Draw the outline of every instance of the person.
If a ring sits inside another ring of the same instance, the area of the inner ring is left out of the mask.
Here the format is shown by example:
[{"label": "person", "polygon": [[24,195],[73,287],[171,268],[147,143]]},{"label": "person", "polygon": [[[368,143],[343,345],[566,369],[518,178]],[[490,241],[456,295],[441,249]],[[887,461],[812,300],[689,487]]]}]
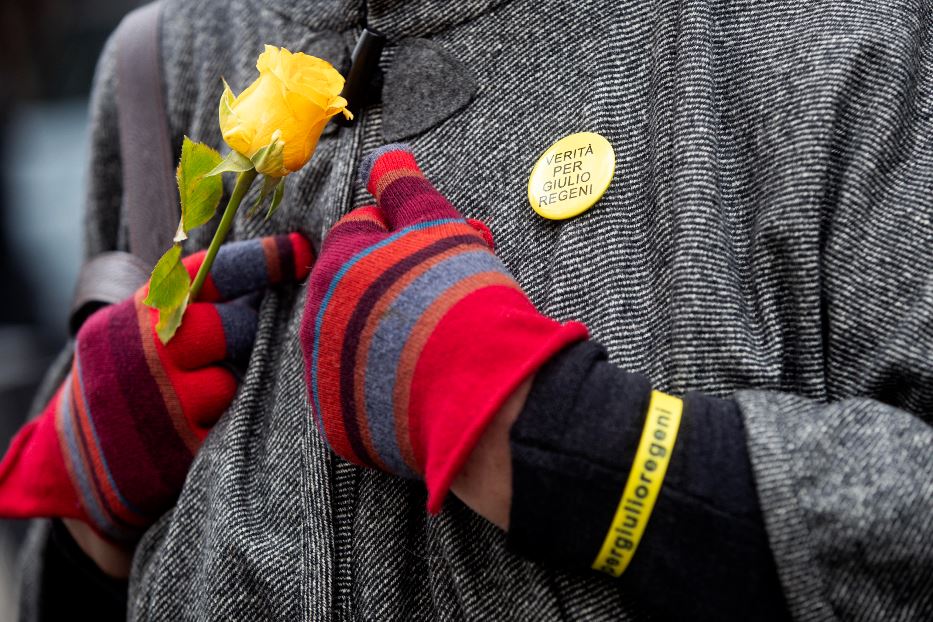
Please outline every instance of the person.
[{"label": "person", "polygon": [[[126,615],[132,619],[480,618],[503,619],[924,619],[933,614],[933,545],[928,518],[933,507],[933,268],[931,16],[923,1],[722,6],[705,3],[603,3],[511,2],[394,4],[340,0],[237,0],[225,4],[166,2],[162,38],[169,116],[176,148],[185,134],[220,143],[215,116],[221,74],[234,86],[251,81],[250,50],[271,41],[342,64],[362,22],[387,34],[382,100],[364,109],[356,125],[326,134],[310,167],[297,174],[286,203],[269,222],[237,220],[238,239],[301,231],[320,252],[305,287],[272,289],[263,299],[250,363],[237,396],[199,448],[174,506],[150,525],[134,549]],[[685,399],[661,492],[629,566],[617,580],[589,570],[619,505],[650,410],[652,389]],[[600,201],[577,218],[551,222],[531,211],[525,193],[529,169],[554,140],[582,129],[603,135],[615,149],[616,175]],[[87,238],[90,253],[122,246],[116,187],[121,157],[114,140],[112,48],[102,56],[94,107],[95,128]],[[114,560],[84,528],[38,523],[32,541],[37,554],[24,595],[24,610],[70,583],[42,582],[67,552]],[[499,280],[452,301],[447,314],[426,316],[436,289],[471,271],[468,254]],[[368,296],[376,279],[391,288],[400,262],[423,277],[404,282],[414,307]],[[428,268],[408,232],[425,244],[459,244],[447,271]],[[405,322],[426,323],[422,347],[397,371]],[[345,342],[374,339],[366,350]],[[411,382],[390,386],[402,372]],[[394,415],[401,398],[411,407]]]}]

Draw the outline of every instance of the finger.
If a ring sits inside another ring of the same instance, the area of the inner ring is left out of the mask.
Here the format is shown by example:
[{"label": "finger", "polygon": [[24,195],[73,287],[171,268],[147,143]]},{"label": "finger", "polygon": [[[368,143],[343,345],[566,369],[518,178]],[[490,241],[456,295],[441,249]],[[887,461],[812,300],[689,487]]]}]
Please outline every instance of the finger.
[{"label": "finger", "polygon": [[[234,300],[230,304],[244,305],[249,307],[258,312],[263,299],[263,292],[258,291],[254,291]],[[227,302],[222,304],[228,304]]]},{"label": "finger", "polygon": [[361,179],[376,199],[377,205],[382,211],[390,228],[394,230],[411,226],[421,222],[449,219],[462,219],[462,215],[433,186],[424,176],[408,146],[400,144],[392,144],[380,148],[367,155],[363,160],[361,167]]},{"label": "finger", "polygon": [[188,306],[182,323],[172,340],[165,347],[165,352],[173,363],[181,369],[193,370],[226,360],[243,365],[248,361],[255,338],[257,323],[257,312],[247,305],[239,302],[221,304],[195,303]]},{"label": "finger", "polygon": [[258,314],[256,310],[244,302],[234,301],[233,302],[215,305],[221,319],[226,346],[225,360],[244,367],[248,362],[252,351],[256,336],[258,324]]},{"label": "finger", "polygon": [[388,230],[381,212],[376,206],[366,206],[354,210],[340,219],[329,231],[322,242],[321,252],[312,275],[312,287],[326,275],[324,282],[328,282],[352,257],[362,250],[375,244],[387,236]]},{"label": "finger", "polygon": [[483,238],[490,250],[495,251],[495,242],[491,231],[485,223],[477,219],[467,219],[467,221]]},{"label": "finger", "polygon": [[238,383],[232,372],[219,366],[212,366],[184,372],[176,385],[176,392],[181,403],[182,410],[195,431],[203,439],[219,418],[229,407],[236,393]]},{"label": "finger", "polygon": [[[305,279],[313,262],[313,252],[307,239],[299,233],[288,234],[228,243],[221,246],[216,256],[210,272],[198,296],[198,300],[211,302],[230,300],[277,283]],[[201,251],[184,259],[184,264],[193,279],[204,260],[205,252]]]},{"label": "finger", "polygon": [[322,247],[322,254],[324,254],[324,249],[335,244],[339,240],[347,238],[357,238],[361,236],[370,237],[370,233],[381,236],[389,231],[385,218],[380,209],[375,206],[370,205],[355,209],[338,220],[330,229],[324,239]]}]

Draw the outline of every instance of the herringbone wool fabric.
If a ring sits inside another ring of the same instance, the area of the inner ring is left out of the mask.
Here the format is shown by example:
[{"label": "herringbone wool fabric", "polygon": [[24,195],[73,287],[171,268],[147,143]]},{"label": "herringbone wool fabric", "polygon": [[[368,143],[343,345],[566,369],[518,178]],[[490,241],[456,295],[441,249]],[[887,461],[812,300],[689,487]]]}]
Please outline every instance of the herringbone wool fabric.
[{"label": "herringbone wool fabric", "polygon": [[[659,390],[679,394],[694,389],[739,399],[767,529],[789,606],[797,620],[920,620],[933,618],[933,288],[933,17],[929,0],[769,1],[720,3],[707,0],[549,0],[371,1],[365,9],[353,0],[173,0],[166,5],[162,49],[175,153],[184,133],[220,146],[216,109],[223,75],[236,91],[252,81],[255,56],[266,42],[316,54],[344,67],[363,16],[390,39],[383,62],[386,84],[412,68],[391,63],[406,37],[426,37],[474,74],[478,87],[473,101],[441,123],[408,139],[431,180],[465,215],[486,221],[496,237],[497,253],[540,311],[559,320],[581,319],[622,367],[645,374]],[[357,467],[331,456],[309,417],[298,338],[303,290],[266,297],[245,387],[198,454],[177,507],[149,531],[135,557],[129,618],[158,620],[487,619],[646,619],[634,595],[607,578],[547,570],[506,553],[502,534],[453,499],[438,518],[426,518],[422,485]],[[338,218],[368,198],[354,178],[363,151],[382,145],[381,112],[401,104],[389,100],[363,111],[358,126],[326,132],[311,165],[289,180],[285,203],[270,222],[237,220],[235,237],[300,230],[317,242]],[[563,223],[542,220],[527,205],[524,186],[536,157],[557,138],[583,129],[605,135],[617,153],[616,177],[599,205]],[[113,93],[113,51],[102,59],[94,103],[94,144],[87,236],[89,253],[124,247]],[[190,243],[207,245],[208,231]]]}]

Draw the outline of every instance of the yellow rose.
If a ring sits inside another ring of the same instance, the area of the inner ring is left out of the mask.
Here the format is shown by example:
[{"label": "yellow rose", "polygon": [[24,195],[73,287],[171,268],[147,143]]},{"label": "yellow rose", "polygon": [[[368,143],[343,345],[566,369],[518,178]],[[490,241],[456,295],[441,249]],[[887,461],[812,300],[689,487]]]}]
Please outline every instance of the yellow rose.
[{"label": "yellow rose", "polygon": [[343,113],[348,119],[353,117],[346,107],[348,102],[340,96],[344,83],[343,77],[327,61],[301,53],[292,53],[288,50],[267,45],[257,61],[259,77],[237,97],[226,84],[220,103],[220,126],[224,140],[231,148],[251,160],[259,173],[272,177],[282,177],[301,168],[311,157],[326,123],[338,113]]}]

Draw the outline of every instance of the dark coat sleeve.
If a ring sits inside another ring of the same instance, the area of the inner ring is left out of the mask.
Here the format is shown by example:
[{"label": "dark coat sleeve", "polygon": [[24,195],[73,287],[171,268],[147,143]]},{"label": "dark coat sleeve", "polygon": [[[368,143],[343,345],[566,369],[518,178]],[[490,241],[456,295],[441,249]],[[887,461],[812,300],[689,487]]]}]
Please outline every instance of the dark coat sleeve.
[{"label": "dark coat sleeve", "polygon": [[[767,539],[747,451],[742,420],[735,402],[693,393],[685,397],[682,418],[660,494],[630,564],[619,579],[609,579],[641,601],[645,610],[668,619],[713,620],[787,620],[788,614]],[[525,405],[511,431],[513,490],[508,544],[523,556],[561,568],[592,572],[595,559],[609,533],[640,443],[652,387],[646,377],[624,371],[607,362],[606,350],[594,342],[584,342],[561,353],[539,371]],[[646,517],[639,511],[625,514],[632,527]],[[623,548],[635,541],[623,535]]]}]

